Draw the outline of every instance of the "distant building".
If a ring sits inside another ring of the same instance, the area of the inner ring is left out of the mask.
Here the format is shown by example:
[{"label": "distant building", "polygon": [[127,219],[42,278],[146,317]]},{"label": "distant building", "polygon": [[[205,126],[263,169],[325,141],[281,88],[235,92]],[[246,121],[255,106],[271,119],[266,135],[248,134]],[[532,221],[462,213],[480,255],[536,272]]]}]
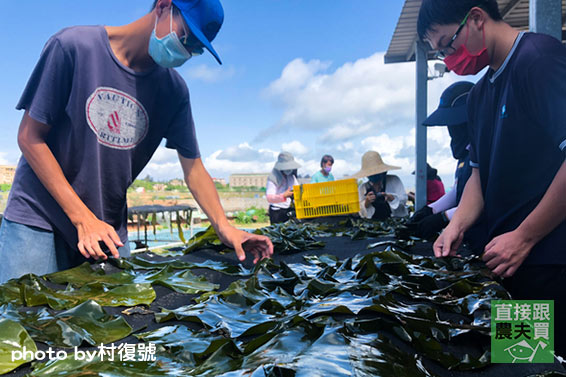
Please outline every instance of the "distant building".
[{"label": "distant building", "polygon": [[17,166],[14,166],[0,165],[0,184],[12,184],[15,175],[16,167]]},{"label": "distant building", "polygon": [[218,183],[223,186],[226,186],[226,180],[223,178],[212,178],[212,179],[214,183]]},{"label": "distant building", "polygon": [[156,191],[164,191],[166,187],[166,185],[161,183],[160,183],[153,185],[153,190]]},{"label": "distant building", "polygon": [[234,174],[230,175],[229,179],[230,187],[266,187],[268,175],[270,174],[266,173],[250,173],[248,174]]},{"label": "distant building", "polygon": [[173,179],[169,181],[168,184],[172,186],[181,186],[185,185],[185,182],[183,180],[179,179]]}]

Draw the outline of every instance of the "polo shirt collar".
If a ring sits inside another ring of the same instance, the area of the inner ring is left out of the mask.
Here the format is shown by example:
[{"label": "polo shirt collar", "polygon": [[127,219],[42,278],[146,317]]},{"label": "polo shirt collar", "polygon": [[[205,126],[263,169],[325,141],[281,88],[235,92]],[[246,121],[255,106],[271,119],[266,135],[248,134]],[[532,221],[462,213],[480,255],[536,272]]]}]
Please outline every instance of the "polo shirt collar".
[{"label": "polo shirt collar", "polygon": [[520,41],[525,33],[524,31],[521,31],[517,37],[512,47],[505,60],[499,69],[494,73],[493,73],[489,79],[492,84],[494,83],[497,78],[498,77],[499,77],[506,67],[509,61],[513,55]]}]

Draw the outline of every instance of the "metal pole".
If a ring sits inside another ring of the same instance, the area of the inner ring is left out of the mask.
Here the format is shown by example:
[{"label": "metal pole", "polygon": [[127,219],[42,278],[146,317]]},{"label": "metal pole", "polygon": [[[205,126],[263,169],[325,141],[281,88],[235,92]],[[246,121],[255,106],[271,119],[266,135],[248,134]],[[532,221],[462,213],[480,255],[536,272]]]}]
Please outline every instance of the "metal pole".
[{"label": "metal pole", "polygon": [[426,46],[422,41],[415,42],[416,68],[416,167],[415,171],[416,197],[415,210],[422,208],[427,204],[426,174],[427,170],[426,166],[427,146],[427,128],[422,125],[427,115],[427,86],[428,74]]},{"label": "metal pole", "polygon": [[529,15],[530,31],[551,35],[559,40],[562,40],[562,0],[530,0]]}]

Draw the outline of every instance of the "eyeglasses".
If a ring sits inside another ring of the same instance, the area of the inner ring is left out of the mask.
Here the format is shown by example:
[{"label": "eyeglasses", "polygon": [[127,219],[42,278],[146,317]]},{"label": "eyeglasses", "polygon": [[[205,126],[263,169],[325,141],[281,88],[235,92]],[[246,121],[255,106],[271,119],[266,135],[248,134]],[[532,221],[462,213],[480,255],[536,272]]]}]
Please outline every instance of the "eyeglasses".
[{"label": "eyeglasses", "polygon": [[445,59],[448,55],[453,54],[455,50],[453,46],[452,46],[454,42],[463,28],[466,24],[469,17],[471,11],[469,11],[466,15],[464,19],[460,24],[458,28],[455,33],[450,40],[447,46],[438,50],[436,53],[436,57],[441,60]]},{"label": "eyeglasses", "polygon": [[202,43],[191,33],[185,28],[185,23],[183,22],[182,24],[184,32],[184,35],[181,37],[179,39],[184,46],[189,49],[192,56],[202,55],[204,51],[204,47]]}]

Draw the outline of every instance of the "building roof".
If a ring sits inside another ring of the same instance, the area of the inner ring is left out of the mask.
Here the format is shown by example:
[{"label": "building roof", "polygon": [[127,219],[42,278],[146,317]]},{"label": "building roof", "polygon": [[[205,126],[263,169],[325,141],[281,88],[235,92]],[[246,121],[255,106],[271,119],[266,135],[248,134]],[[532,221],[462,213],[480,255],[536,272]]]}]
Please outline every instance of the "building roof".
[{"label": "building roof", "polygon": [[[417,39],[417,33],[416,29],[418,14],[422,0],[406,0],[396,26],[395,31],[384,59],[386,64],[391,63],[409,62],[415,60],[414,49],[414,44]],[[529,27],[529,0],[498,0],[499,8],[503,18],[507,23],[516,28],[522,30],[527,30]],[[562,8],[563,20],[566,13],[566,6],[563,1]]]}]

